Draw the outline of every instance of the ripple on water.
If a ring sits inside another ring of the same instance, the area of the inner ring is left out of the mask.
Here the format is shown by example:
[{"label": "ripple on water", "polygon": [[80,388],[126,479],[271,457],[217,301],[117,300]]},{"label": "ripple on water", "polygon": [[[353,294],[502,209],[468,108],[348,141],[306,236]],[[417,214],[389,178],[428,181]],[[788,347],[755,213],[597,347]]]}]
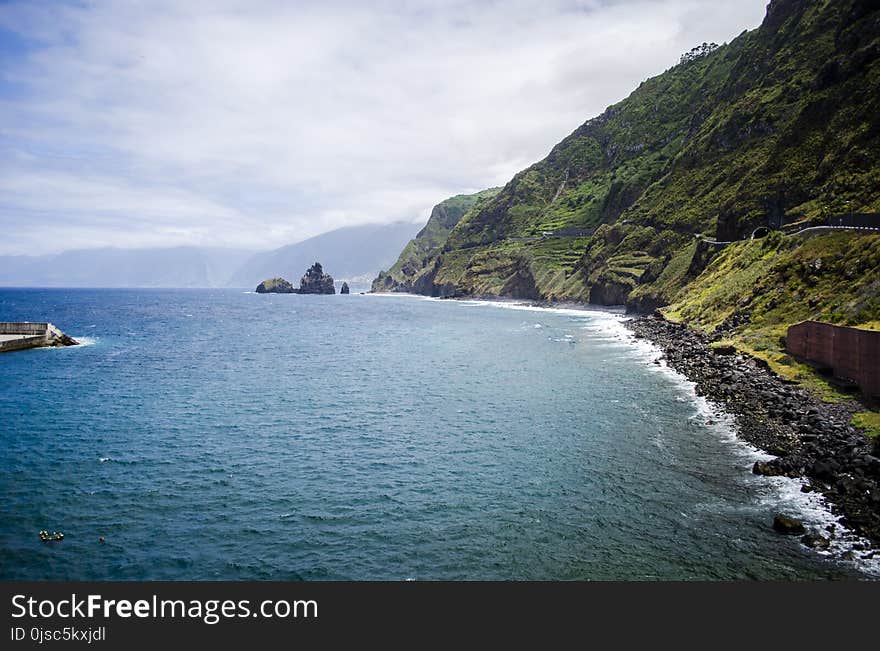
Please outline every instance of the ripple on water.
[{"label": "ripple on water", "polygon": [[[856,571],[777,536],[768,526],[775,509],[796,507],[817,528],[832,516],[814,496],[802,496],[791,483],[758,481],[747,470],[757,452],[735,438],[731,421],[664,365],[653,365],[657,350],[628,336],[620,313],[539,308],[506,302],[452,302],[393,296],[375,300],[330,301],[296,295],[273,301],[252,293],[230,291],[0,290],[0,307],[9,318],[25,318],[26,305],[39,300],[53,321],[71,332],[89,332],[93,343],[76,355],[8,356],[0,367],[4,398],[0,403],[0,482],[5,512],[0,521],[0,579],[359,579],[812,578],[854,576]],[[45,528],[65,531],[64,546],[44,546],[34,533]]]}]

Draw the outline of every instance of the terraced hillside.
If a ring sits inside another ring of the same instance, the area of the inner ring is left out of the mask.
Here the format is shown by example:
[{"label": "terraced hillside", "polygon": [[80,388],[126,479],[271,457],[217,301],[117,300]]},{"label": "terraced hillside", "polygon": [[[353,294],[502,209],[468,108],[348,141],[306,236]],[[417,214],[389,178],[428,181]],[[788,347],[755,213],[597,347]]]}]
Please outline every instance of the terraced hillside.
[{"label": "terraced hillside", "polygon": [[[400,268],[374,289],[397,289],[435,295],[493,295],[627,305],[645,311],[670,303],[699,276],[717,250],[695,242],[695,233],[723,240],[745,237],[758,226],[821,223],[833,214],[880,210],[880,4],[874,0],[772,0],[763,24],[723,46],[704,45],[685,55],[680,64],[640,85],[629,97],[581,126],[551,150],[546,158],[517,174],[500,192],[477,203],[459,219],[438,251],[435,244],[405,259],[419,266],[418,282],[400,283]],[[561,230],[579,228],[583,236],[556,236]]]}]

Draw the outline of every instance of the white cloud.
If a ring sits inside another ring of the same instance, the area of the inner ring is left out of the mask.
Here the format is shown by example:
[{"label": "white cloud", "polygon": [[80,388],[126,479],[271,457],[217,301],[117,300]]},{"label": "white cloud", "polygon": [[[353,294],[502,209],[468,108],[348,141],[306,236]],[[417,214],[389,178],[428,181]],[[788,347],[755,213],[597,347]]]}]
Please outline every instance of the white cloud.
[{"label": "white cloud", "polygon": [[675,63],[680,53],[703,41],[725,41],[761,21],[764,1],[697,0],[450,2],[119,2],[99,1],[73,5],[6,4],[0,7],[0,28],[16,33],[25,45],[0,59],[0,149],[0,223],[8,230],[35,214],[71,235],[60,243],[31,225],[0,245],[0,253],[67,249],[69,241],[127,246],[191,243],[272,247],[351,223],[424,219],[433,204],[451,194],[505,183],[515,171],[543,157],[558,140],[653,75]]}]

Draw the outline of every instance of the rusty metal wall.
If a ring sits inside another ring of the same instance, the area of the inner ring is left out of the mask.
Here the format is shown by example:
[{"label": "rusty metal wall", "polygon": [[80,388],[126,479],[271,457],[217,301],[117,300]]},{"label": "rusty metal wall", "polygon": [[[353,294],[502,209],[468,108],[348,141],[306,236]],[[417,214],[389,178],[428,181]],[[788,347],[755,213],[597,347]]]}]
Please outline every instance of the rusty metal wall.
[{"label": "rusty metal wall", "polygon": [[865,394],[880,397],[880,332],[863,330],[812,321],[808,321],[789,327],[786,338],[786,348],[789,353],[795,356],[831,369],[835,376],[856,382]]}]

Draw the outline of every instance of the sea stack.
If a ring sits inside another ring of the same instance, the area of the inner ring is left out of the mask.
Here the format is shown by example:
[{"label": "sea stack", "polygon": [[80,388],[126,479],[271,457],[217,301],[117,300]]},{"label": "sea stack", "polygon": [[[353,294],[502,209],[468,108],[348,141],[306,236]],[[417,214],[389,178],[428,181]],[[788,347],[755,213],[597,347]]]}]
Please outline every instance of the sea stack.
[{"label": "sea stack", "polygon": [[330,275],[323,272],[322,266],[319,262],[315,262],[301,279],[299,291],[300,294],[335,294],[334,280]]},{"label": "sea stack", "polygon": [[348,286],[347,282],[343,282],[340,290],[340,294],[349,294],[350,292],[349,286]]},{"label": "sea stack", "polygon": [[256,288],[256,293],[296,293],[296,291],[292,284],[282,277],[275,277],[262,281]]}]

